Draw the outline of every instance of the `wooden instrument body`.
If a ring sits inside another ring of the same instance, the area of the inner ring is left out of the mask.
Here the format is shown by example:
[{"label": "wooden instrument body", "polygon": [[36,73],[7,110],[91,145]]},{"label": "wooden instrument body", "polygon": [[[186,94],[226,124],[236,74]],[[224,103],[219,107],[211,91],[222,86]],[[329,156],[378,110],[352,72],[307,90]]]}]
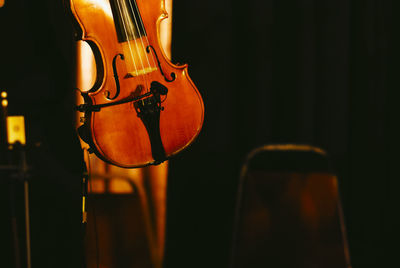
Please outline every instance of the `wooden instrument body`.
[{"label": "wooden instrument body", "polygon": [[[159,62],[157,70],[141,75],[129,77],[125,60],[117,56],[125,54],[122,45],[118,40],[109,0],[69,0],[70,8],[82,32],[81,39],[88,42],[93,49],[95,55],[97,68],[97,81],[89,91],[82,93],[86,103],[93,105],[99,105],[121,101],[135,94],[138,89],[143,88],[142,94],[149,90],[152,82],[156,81],[167,87],[168,93],[162,99],[159,121],[159,132],[165,154],[165,159],[155,159],[148,131],[136,110],[133,101],[101,108],[99,111],[86,111],[85,113],[88,142],[96,154],[105,161],[118,166],[127,168],[143,166],[160,162],[189,146],[199,133],[203,124],[204,108],[202,99],[198,91],[188,75],[186,65],[178,66],[171,63],[165,55],[161,47],[159,36],[159,25],[162,19],[167,17],[164,7],[164,0],[136,0],[137,6],[142,17],[148,41],[151,46],[147,53]],[[118,72],[120,88],[119,94],[114,76],[113,61]],[[113,99],[107,98],[107,94],[116,97]]]}]

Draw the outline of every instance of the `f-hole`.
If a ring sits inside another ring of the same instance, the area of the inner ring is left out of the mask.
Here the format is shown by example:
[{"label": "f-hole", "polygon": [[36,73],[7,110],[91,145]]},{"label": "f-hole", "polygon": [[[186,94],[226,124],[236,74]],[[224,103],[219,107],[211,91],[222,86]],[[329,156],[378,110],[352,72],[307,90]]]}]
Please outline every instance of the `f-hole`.
[{"label": "f-hole", "polygon": [[109,90],[106,90],[104,93],[107,99],[109,100],[113,100],[117,98],[119,96],[120,92],[120,86],[118,74],[116,63],[116,61],[118,57],[122,60],[124,60],[124,58],[123,54],[119,54],[115,55],[112,62],[113,74],[116,86],[116,91],[113,97],[110,97],[110,93],[111,94]]}]

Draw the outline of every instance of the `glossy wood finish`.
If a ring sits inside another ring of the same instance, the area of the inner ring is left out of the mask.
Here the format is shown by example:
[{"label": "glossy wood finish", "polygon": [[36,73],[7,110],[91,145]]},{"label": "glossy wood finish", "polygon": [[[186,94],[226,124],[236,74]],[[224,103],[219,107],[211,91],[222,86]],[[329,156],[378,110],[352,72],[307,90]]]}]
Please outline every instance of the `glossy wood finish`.
[{"label": "glossy wood finish", "polygon": [[[159,41],[159,25],[161,20],[167,16],[163,0],[138,0],[137,4],[146,30],[148,39],[159,59],[162,69],[168,78],[171,78],[170,74],[175,72],[176,78],[173,82],[166,82],[160,71],[155,71],[142,76],[132,77],[126,77],[127,69],[123,60],[116,60],[121,90],[121,94],[114,100],[109,100],[104,96],[108,90],[114,96],[116,89],[112,65],[113,58],[118,54],[123,54],[123,46],[118,42],[113,20],[112,13],[108,0],[70,0],[70,8],[82,32],[81,39],[90,43],[95,52],[97,69],[97,81],[92,89],[85,93],[86,102],[94,104],[102,104],[117,101],[127,97],[140,85],[144,85],[148,89],[152,81],[158,81],[168,88],[167,99],[161,104],[164,108],[160,116],[160,130],[161,138],[167,158],[172,156],[188,146],[200,132],[203,123],[204,109],[202,98],[188,75],[186,65],[178,66],[171,63],[166,57]],[[101,109],[99,112],[91,112],[86,114],[87,123],[90,128],[90,142],[96,154],[105,161],[121,167],[137,167],[154,163],[148,134],[141,120],[137,115],[132,103],[126,103]]]}]

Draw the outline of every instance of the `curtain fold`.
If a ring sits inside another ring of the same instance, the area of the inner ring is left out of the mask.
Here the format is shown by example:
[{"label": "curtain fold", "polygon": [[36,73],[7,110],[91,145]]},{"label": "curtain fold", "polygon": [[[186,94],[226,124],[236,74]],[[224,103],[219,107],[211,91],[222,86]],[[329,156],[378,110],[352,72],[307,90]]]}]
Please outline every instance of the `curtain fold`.
[{"label": "curtain fold", "polygon": [[[354,267],[378,267],[393,257],[388,244],[393,238],[394,215],[396,198],[398,151],[399,147],[397,125],[399,110],[396,102],[398,95],[398,35],[396,28],[396,13],[400,10],[397,2],[372,0],[362,1],[333,1],[297,0],[290,3],[276,0],[239,2],[226,0],[216,1],[207,0],[197,4],[176,0],[174,8],[173,53],[175,61],[189,62],[189,72],[205,100],[206,120],[200,137],[185,156],[172,161],[170,193],[176,195],[170,205],[171,218],[185,217],[190,220],[206,223],[207,212],[225,211],[213,219],[214,230],[201,230],[202,237],[188,256],[195,257],[201,249],[212,255],[215,249],[210,243],[211,238],[220,247],[228,245],[228,235],[221,236],[219,231],[230,227],[231,222],[222,217],[229,217],[236,187],[238,167],[249,150],[266,143],[305,143],[326,149],[331,158],[338,174],[349,235],[349,242]],[[201,197],[205,190],[215,198],[200,205],[193,200]],[[222,265],[226,256],[222,253],[218,258]],[[171,229],[171,236],[177,232],[179,225]],[[177,204],[177,199],[188,200],[185,204]],[[187,213],[183,217],[178,211]],[[170,250],[171,261],[174,255]]]}]

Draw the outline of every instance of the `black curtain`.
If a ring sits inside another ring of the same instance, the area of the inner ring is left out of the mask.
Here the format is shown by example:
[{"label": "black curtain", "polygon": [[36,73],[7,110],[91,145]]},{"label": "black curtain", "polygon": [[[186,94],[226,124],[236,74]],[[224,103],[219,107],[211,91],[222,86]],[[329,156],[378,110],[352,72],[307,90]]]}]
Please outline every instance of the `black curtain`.
[{"label": "black curtain", "polygon": [[[166,267],[227,267],[230,252],[234,206],[240,167],[246,154],[253,148],[266,143],[305,143],[321,147],[329,153],[339,178],[348,232],[353,267],[395,267],[398,236],[394,228],[400,225],[396,217],[399,203],[397,169],[399,147],[397,121],[398,109],[399,39],[396,27],[399,1],[359,0],[297,0],[289,2],[276,0],[254,1],[214,0],[192,1],[175,0],[173,15],[173,58],[175,62],[189,63],[189,73],[202,94],[206,109],[204,126],[199,138],[191,147],[170,162]],[[9,90],[10,112],[24,113],[28,122],[29,141],[42,141],[46,149],[41,156],[34,159],[46,174],[30,185],[41,197],[32,203],[32,214],[44,216],[33,223],[46,231],[33,234],[33,243],[37,243],[42,247],[35,247],[34,258],[54,263],[64,258],[69,260],[57,265],[67,265],[79,259],[71,251],[78,251],[80,224],[79,205],[81,156],[76,138],[65,122],[70,122],[72,115],[69,67],[73,66],[71,52],[66,46],[72,38],[70,34],[62,34],[64,18],[60,0],[46,2],[22,1],[7,1],[14,4],[16,16],[2,16],[1,75],[1,87]],[[57,212],[57,217],[47,222],[48,211]],[[41,211],[48,199],[53,201],[52,205]],[[53,174],[60,168],[65,170],[55,178]],[[61,5],[56,9],[50,8],[53,2]],[[47,165],[53,166],[55,170],[47,172]],[[55,184],[62,193],[54,192]],[[59,143],[60,138],[71,142]],[[61,44],[49,46],[54,41]],[[76,257],[64,257],[70,253]]]},{"label": "black curtain", "polygon": [[189,73],[203,96],[206,110],[204,126],[200,136],[192,147],[171,161],[169,185],[167,247],[166,267],[188,264],[192,267],[228,267],[234,203],[240,167],[246,154],[252,149],[266,143],[303,143],[321,147],[327,151],[339,177],[353,267],[381,267],[394,261],[395,249],[393,245],[398,237],[394,235],[398,198],[397,164],[399,147],[397,124],[398,104],[398,54],[399,40],[396,28],[398,5],[397,1],[357,0],[320,1],[312,0],[280,1],[276,0],[256,1],[233,1],[229,0],[183,1],[175,0],[173,15],[173,61],[189,63]]},{"label": "black curtain", "polygon": [[[61,0],[32,1],[28,0],[6,0],[4,6],[0,8],[0,90],[8,91],[8,115],[24,115],[26,134],[26,159],[28,166],[30,229],[31,261],[33,267],[83,267],[83,248],[81,214],[82,201],[81,197],[82,191],[83,156],[73,123],[74,113],[73,69],[74,64],[73,37],[71,25]],[[0,256],[2,267],[17,267],[18,260],[21,267],[26,267],[27,262],[25,240],[24,190],[22,180],[17,177],[15,172],[5,172],[2,168],[0,175]],[[5,163],[18,164],[21,158],[17,152],[0,151],[1,165]],[[19,258],[17,254],[15,248],[19,248]]]}]

